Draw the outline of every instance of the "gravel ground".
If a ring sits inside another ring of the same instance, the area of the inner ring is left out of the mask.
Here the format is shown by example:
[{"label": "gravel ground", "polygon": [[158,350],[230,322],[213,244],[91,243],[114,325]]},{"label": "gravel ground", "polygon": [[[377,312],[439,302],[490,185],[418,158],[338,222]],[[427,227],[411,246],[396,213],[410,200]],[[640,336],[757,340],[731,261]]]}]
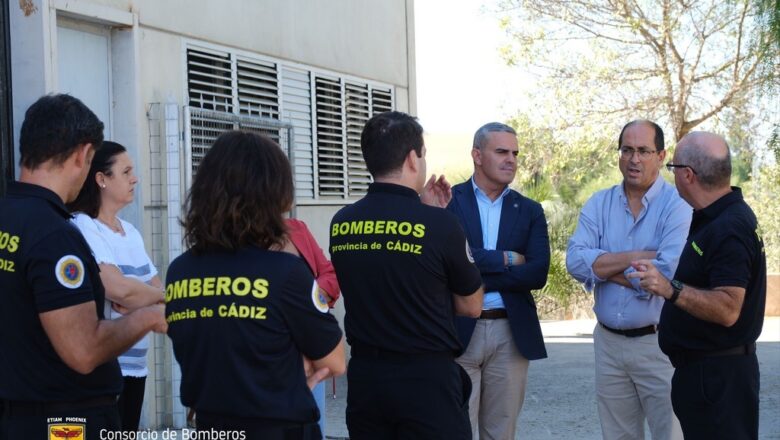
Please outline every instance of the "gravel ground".
[{"label": "gravel ground", "polygon": [[[517,439],[563,439],[594,440],[601,439],[601,435],[596,406],[594,386],[594,362],[592,336],[595,320],[542,322],[542,326],[549,356],[546,360],[531,362],[525,402],[518,425]],[[761,372],[760,439],[780,439],[780,355],[780,318],[774,317],[765,321],[764,330],[758,344],[758,354]],[[346,401],[346,381],[344,377],[336,379],[336,399],[328,399],[326,414],[327,418],[326,439],[342,439],[348,436],[344,420]],[[331,385],[329,380],[327,391],[330,397]],[[646,438],[651,439],[648,431]]]}]

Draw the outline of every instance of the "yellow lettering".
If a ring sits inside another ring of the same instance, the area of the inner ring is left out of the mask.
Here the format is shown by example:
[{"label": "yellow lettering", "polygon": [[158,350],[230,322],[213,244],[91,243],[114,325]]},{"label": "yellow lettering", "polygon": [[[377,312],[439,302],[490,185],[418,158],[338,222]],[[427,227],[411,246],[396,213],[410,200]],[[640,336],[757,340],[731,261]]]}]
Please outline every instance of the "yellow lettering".
[{"label": "yellow lettering", "polygon": [[193,297],[200,296],[202,292],[202,280],[197,278],[189,279],[189,288],[187,296],[191,298]]},{"label": "yellow lettering", "polygon": [[203,296],[213,296],[215,292],[214,290],[216,279],[217,278],[212,277],[208,277],[203,279]]},{"label": "yellow lettering", "polygon": [[399,224],[395,221],[390,220],[386,222],[386,226],[385,230],[387,234],[397,234],[397,224]]},{"label": "yellow lettering", "polygon": [[216,296],[225,295],[230,295],[230,286],[232,281],[230,277],[218,277],[216,284]]},{"label": "yellow lettering", "polygon": [[225,305],[220,305],[218,308],[218,315],[221,317],[227,317],[227,306]]},{"label": "yellow lettering", "polygon": [[173,284],[172,295],[172,299],[176,299],[187,298],[188,279],[183,279],[185,280],[180,280]]},{"label": "yellow lettering", "polygon": [[363,223],[362,221],[359,221],[355,222],[351,222],[350,227],[350,234],[354,235],[361,234],[362,234],[363,228]]},{"label": "yellow lettering", "polygon": [[18,248],[18,246],[20,238],[17,236],[12,236],[10,239],[9,244],[7,249],[9,253],[14,253]]},{"label": "yellow lettering", "polygon": [[374,233],[374,221],[370,220],[366,220],[365,222],[364,220],[364,225],[363,230],[364,228],[364,234],[370,234]]},{"label": "yellow lettering", "polygon": [[339,233],[339,225],[338,223],[334,223],[332,226],[331,232],[331,236],[334,237],[338,235]]},{"label": "yellow lettering", "polygon": [[375,228],[374,233],[377,234],[383,234],[385,230],[384,228],[386,222],[383,220],[377,220],[375,223]]},{"label": "yellow lettering", "polygon": [[229,305],[227,316],[230,317],[238,317],[238,311],[236,306],[235,303],[231,303],[230,307]]},{"label": "yellow lettering", "polygon": [[408,222],[401,222],[398,226],[398,234],[401,235],[408,235],[410,234],[412,229],[412,225]]},{"label": "yellow lettering", "polygon": [[414,232],[412,235],[417,238],[421,238],[424,237],[425,233],[425,225],[423,224],[415,224],[414,227]]},{"label": "yellow lettering", "polygon": [[251,286],[249,279],[245,277],[240,277],[233,280],[232,287],[232,293],[238,296],[245,296],[249,293]]},{"label": "yellow lettering", "polygon": [[256,298],[261,299],[265,298],[268,294],[268,283],[267,279],[259,278],[254,280],[253,285],[252,295]]},{"label": "yellow lettering", "polygon": [[350,226],[349,223],[345,222],[344,222],[340,224],[339,228],[339,232],[341,235],[345,235],[348,234]]}]

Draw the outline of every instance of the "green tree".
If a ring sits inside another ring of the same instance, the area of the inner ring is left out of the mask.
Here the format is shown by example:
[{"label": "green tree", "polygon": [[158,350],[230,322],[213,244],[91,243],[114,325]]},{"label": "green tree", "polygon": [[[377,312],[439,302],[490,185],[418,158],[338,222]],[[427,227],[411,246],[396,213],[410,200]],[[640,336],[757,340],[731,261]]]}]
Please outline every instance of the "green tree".
[{"label": "green tree", "polygon": [[607,125],[612,128],[627,120],[642,117],[660,121],[670,127],[674,141],[742,100],[751,103],[755,92],[774,79],[760,67],[770,54],[762,45],[754,44],[753,35],[762,35],[759,8],[754,2],[770,0],[736,0],[729,2],[718,0],[506,0],[501,2],[502,23],[512,42],[502,50],[509,63],[530,66],[539,77],[536,96],[540,101],[551,100],[557,104],[546,117],[557,120],[559,126]]}]

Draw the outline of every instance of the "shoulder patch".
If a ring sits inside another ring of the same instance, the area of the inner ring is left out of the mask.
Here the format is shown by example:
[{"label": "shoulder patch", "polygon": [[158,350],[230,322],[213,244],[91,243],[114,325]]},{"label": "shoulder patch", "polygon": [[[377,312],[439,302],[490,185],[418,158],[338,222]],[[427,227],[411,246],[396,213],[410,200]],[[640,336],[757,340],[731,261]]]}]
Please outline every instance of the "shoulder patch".
[{"label": "shoulder patch", "polygon": [[312,301],[314,305],[317,310],[323,313],[327,313],[329,309],[327,297],[324,291],[320,288],[315,280],[313,284],[311,293]]},{"label": "shoulder patch", "polygon": [[472,264],[475,263],[470,247],[467,241],[465,246],[466,250],[466,254],[468,261],[472,263]]},{"label": "shoulder patch", "polygon": [[74,255],[65,255],[55,264],[55,275],[60,284],[67,288],[72,289],[78,288],[82,285],[84,278],[84,266],[80,258]]}]

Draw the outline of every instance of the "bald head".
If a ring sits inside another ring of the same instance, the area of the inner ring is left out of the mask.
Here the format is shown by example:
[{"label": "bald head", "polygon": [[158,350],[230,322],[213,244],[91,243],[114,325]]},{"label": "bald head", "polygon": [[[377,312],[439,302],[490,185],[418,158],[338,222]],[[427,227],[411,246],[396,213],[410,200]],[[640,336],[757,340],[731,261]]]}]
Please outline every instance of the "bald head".
[{"label": "bald head", "polygon": [[730,184],[731,172],[731,160],[729,147],[723,137],[709,132],[692,132],[684,136],[678,143],[674,158],[674,163],[687,165],[694,170],[698,179],[704,188],[711,189],[728,188]]}]

